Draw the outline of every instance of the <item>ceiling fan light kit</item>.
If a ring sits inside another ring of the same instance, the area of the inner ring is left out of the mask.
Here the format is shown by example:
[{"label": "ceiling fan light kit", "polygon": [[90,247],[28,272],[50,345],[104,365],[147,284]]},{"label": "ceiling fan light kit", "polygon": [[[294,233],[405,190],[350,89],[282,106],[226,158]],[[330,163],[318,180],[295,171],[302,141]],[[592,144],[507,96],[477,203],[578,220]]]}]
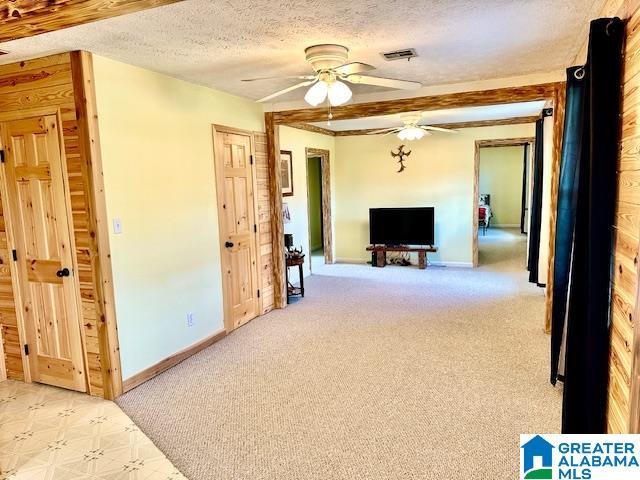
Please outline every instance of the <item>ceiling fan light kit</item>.
[{"label": "ceiling fan light kit", "polygon": [[426,135],[430,135],[431,134],[422,129],[418,127],[408,127],[404,128],[397,133],[397,137],[401,140],[406,141],[418,140],[422,138]]},{"label": "ceiling fan light kit", "polygon": [[[259,102],[265,102],[294,90],[311,85],[304,98],[311,106],[318,106],[328,99],[330,106],[338,106],[350,101],[353,92],[345,82],[397,89],[413,90],[422,87],[421,83],[417,82],[370,76],[361,74],[376,69],[373,66],[359,62],[347,63],[349,51],[345,46],[334,44],[322,44],[312,46],[305,49],[306,60],[315,71],[315,75],[303,75],[283,78],[296,78],[303,81],[260,99]],[[272,78],[263,78],[249,79],[243,81],[267,80]]]},{"label": "ceiling fan light kit", "polygon": [[409,112],[398,115],[403,123],[403,126],[399,127],[394,127],[377,130],[367,133],[373,135],[382,134],[387,135],[395,133],[399,139],[405,141],[418,140],[422,138],[426,135],[431,135],[433,131],[448,133],[457,133],[456,130],[427,125],[420,125],[419,122],[423,116],[423,112]]},{"label": "ceiling fan light kit", "polygon": [[328,98],[329,102],[331,106],[339,106],[349,101],[352,96],[352,92],[346,84],[338,80],[332,79],[327,80],[320,80],[313,85],[307,92],[304,98],[306,102],[313,106],[317,106],[323,103]]}]

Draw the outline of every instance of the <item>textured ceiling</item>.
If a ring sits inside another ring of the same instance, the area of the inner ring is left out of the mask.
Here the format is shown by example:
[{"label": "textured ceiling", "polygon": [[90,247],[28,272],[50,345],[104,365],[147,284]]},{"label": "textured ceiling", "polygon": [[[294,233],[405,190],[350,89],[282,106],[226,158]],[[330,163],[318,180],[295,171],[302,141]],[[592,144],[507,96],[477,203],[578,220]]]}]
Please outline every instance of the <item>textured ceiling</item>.
[{"label": "textured ceiling", "polygon": [[[453,123],[526,117],[539,115],[545,104],[544,100],[543,101],[526,102],[478,107],[472,107],[438,110],[423,112],[423,118],[419,123],[423,125],[434,125],[448,123]],[[369,129],[402,126],[400,115],[385,115],[355,119],[331,121],[330,126],[325,122],[317,122],[312,124],[320,127],[336,131]]]},{"label": "textured ceiling", "polygon": [[[321,1],[261,0],[236,1],[188,0],[180,3],[2,44],[0,48],[11,53],[0,58],[0,64],[61,51],[81,49],[242,96],[255,99],[291,84],[287,79],[249,83],[239,82],[243,78],[261,76],[304,74],[311,72],[302,52],[306,46],[319,43],[341,43],[351,48],[351,59],[371,63],[377,67],[376,75],[409,79],[432,85],[513,76],[561,69],[569,65],[586,37],[588,23],[604,0],[325,0]],[[409,61],[386,62],[380,52],[415,47],[420,57]],[[281,100],[301,98],[302,92],[298,91],[281,98]],[[359,86],[355,92],[373,92],[376,88]]]}]

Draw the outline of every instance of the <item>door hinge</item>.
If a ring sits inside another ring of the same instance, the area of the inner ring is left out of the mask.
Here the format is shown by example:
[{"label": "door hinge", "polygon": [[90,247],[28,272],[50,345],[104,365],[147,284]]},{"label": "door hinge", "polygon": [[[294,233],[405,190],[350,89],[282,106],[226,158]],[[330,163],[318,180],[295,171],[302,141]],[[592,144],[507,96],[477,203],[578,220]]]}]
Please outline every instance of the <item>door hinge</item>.
[{"label": "door hinge", "polygon": [[4,150],[0,149],[0,161],[1,163],[5,163],[5,154]]},{"label": "door hinge", "polygon": [[17,261],[18,257],[17,259],[17,250],[13,249],[12,252],[12,257],[14,261]]},{"label": "door hinge", "polygon": [[26,344],[24,346],[24,351],[26,356],[30,355],[29,354],[29,346],[30,345]]},{"label": "door hinge", "polygon": [[260,291],[258,288],[257,293],[257,297],[260,298]]},{"label": "door hinge", "polygon": [[250,163],[252,166],[254,162],[253,155],[250,155]]},{"label": "door hinge", "polygon": [[254,233],[257,233],[257,226],[258,225],[254,224]]}]

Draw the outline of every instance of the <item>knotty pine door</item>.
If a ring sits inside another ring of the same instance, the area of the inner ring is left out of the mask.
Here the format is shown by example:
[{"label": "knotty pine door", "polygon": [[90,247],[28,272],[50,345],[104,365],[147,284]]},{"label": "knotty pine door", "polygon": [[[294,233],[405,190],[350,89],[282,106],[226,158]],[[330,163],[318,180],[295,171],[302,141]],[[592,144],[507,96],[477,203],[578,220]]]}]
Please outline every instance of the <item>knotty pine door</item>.
[{"label": "knotty pine door", "polygon": [[215,159],[221,248],[222,252],[223,287],[225,311],[225,328],[229,332],[259,315],[259,308],[256,240],[257,236],[256,216],[255,183],[252,156],[252,135],[233,131],[214,129]]},{"label": "knotty pine door", "polygon": [[74,276],[71,218],[68,188],[60,142],[59,122],[54,114],[0,123],[0,135],[4,156],[2,171],[2,204],[9,231],[9,249],[14,249],[12,273],[16,289],[18,316],[22,319],[26,340],[26,349],[31,380],[78,391],[86,391],[84,360],[79,321],[79,291]]}]

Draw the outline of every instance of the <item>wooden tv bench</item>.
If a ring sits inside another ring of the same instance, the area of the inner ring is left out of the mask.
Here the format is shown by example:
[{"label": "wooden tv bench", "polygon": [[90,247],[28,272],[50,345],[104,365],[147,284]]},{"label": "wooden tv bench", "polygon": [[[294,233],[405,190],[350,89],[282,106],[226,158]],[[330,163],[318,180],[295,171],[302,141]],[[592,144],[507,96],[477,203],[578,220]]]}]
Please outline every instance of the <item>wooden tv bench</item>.
[{"label": "wooden tv bench", "polygon": [[418,265],[419,269],[425,269],[427,265],[426,258],[427,252],[437,252],[438,248],[433,246],[423,247],[388,246],[378,245],[375,245],[366,247],[366,251],[375,252],[375,262],[372,262],[372,266],[377,267],[384,267],[386,264],[386,252],[418,252],[419,265]]}]

